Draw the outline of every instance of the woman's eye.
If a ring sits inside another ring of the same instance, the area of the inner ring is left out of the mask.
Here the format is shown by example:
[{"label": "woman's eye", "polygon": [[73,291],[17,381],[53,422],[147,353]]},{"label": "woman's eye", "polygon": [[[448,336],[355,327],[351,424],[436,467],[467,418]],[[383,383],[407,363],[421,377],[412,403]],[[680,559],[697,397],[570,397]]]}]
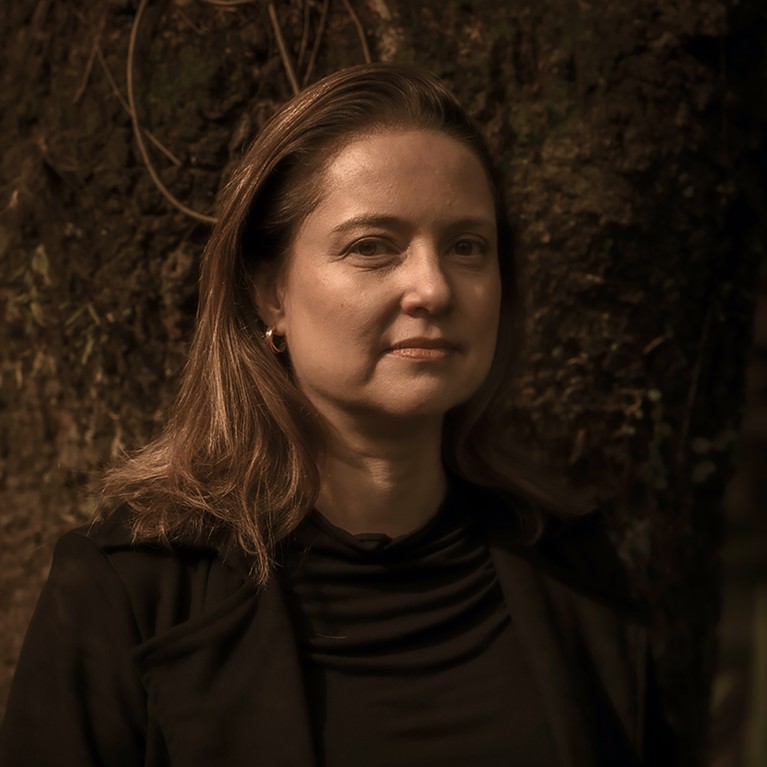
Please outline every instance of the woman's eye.
[{"label": "woman's eye", "polygon": [[372,257],[381,255],[388,251],[385,244],[378,240],[368,239],[364,240],[361,240],[355,243],[349,248],[348,253],[358,255],[365,257]]},{"label": "woman's eye", "polygon": [[484,244],[475,240],[459,240],[453,244],[454,251],[457,255],[464,256],[473,256],[480,255],[485,252]]}]

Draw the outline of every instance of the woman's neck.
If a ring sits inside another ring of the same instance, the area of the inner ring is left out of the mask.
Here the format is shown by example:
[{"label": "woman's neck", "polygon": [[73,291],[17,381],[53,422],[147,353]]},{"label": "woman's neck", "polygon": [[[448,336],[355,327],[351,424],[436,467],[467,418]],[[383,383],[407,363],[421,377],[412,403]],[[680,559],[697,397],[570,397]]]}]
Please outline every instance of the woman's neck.
[{"label": "woman's neck", "polygon": [[388,438],[375,437],[347,430],[341,432],[334,430],[321,468],[321,488],[316,507],[333,524],[353,534],[368,532],[384,533],[393,537],[407,533],[419,527],[435,514],[447,492],[447,480],[441,459],[441,424],[412,430],[408,435],[392,435]]}]

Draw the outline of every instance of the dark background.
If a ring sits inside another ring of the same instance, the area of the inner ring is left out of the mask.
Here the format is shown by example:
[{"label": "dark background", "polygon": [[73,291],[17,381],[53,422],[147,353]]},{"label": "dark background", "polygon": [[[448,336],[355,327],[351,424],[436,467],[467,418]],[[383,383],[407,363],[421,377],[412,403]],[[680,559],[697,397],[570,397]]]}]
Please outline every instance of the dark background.
[{"label": "dark background", "polygon": [[[286,61],[300,84],[369,57],[421,64],[444,78],[482,123],[508,175],[510,204],[530,276],[531,342],[520,391],[513,395],[512,432],[534,457],[599,498],[636,588],[654,607],[654,642],[666,707],[682,742],[682,765],[766,764],[765,703],[755,676],[758,630],[766,635],[767,449],[767,201],[764,184],[767,13],[761,0],[518,0],[514,1],[288,0],[265,2],[16,0],[0,5],[0,480],[0,703],[2,707],[27,620],[46,572],[55,538],[93,513],[86,486],[111,457],[156,435],[175,389],[195,311],[197,269],[217,189],[260,124],[293,93]],[[132,98],[147,157],[137,149],[129,102]],[[176,206],[149,175],[147,158]],[[131,57],[134,83],[129,95],[125,66]]]}]

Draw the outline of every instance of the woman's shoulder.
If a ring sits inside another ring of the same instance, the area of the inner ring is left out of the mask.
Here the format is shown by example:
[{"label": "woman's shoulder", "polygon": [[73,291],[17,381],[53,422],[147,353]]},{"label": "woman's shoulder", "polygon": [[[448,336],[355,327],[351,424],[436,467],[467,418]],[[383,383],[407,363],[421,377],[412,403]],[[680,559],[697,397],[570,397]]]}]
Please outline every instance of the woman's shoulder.
[{"label": "woman's shoulder", "polygon": [[165,540],[158,536],[150,536],[142,534],[142,528],[136,524],[140,514],[127,503],[123,503],[99,515],[89,523],[74,529],[64,535],[63,539],[74,537],[84,538],[108,556],[124,552],[161,559],[178,560],[209,559],[222,553],[227,548],[224,536],[218,533],[214,525],[176,532]]},{"label": "woman's shoulder", "polygon": [[67,552],[71,550],[82,552],[90,550],[109,561],[118,571],[130,572],[132,568],[167,569],[214,561],[218,552],[213,536],[206,538],[199,535],[177,536],[170,540],[162,540],[158,537],[143,537],[135,534],[137,513],[128,504],[123,504],[99,516],[89,523],[65,533],[57,544],[57,551]]},{"label": "woman's shoulder", "polygon": [[109,588],[127,597],[141,636],[145,639],[173,626],[193,618],[226,599],[246,582],[245,574],[238,568],[230,566],[213,536],[207,537],[192,535],[169,542],[149,539],[137,541],[133,534],[135,513],[128,505],[123,505],[91,523],[64,534],[57,544],[50,579],[76,578],[80,581],[97,581],[99,588]]},{"label": "woman's shoulder", "polygon": [[478,497],[482,499],[480,519],[490,539],[527,561],[544,575],[579,591],[628,610],[644,612],[644,607],[633,591],[627,569],[619,556],[617,547],[604,514],[597,510],[570,516],[546,515],[541,533],[531,539],[526,533],[523,522],[529,503],[519,495],[495,490],[477,489]]}]

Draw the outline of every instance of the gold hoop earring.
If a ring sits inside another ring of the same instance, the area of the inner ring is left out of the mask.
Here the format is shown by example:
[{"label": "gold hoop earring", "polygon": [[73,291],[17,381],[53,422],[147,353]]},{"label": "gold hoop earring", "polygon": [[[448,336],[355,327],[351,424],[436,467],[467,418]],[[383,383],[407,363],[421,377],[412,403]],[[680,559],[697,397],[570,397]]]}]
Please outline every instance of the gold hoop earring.
[{"label": "gold hoop earring", "polygon": [[285,351],[287,347],[287,342],[285,337],[276,335],[273,328],[269,326],[264,334],[264,339],[270,350],[276,354],[279,354]]}]

